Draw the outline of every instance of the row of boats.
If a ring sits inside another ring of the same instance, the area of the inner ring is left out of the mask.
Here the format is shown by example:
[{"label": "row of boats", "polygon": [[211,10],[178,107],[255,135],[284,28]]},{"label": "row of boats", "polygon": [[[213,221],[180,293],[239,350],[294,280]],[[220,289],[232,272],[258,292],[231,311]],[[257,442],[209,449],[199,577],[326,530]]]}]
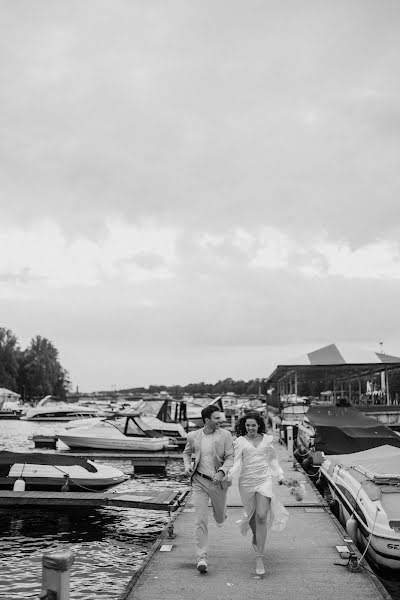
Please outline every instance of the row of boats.
[{"label": "row of boats", "polygon": [[295,432],[295,456],[314,480],[319,490],[329,497],[331,510],[342,524],[350,538],[378,569],[400,572],[400,435],[376,420],[366,416],[352,406],[307,406],[300,404],[284,407],[279,418],[279,427],[282,440],[287,434],[287,428],[290,424]]},{"label": "row of boats", "polygon": [[153,398],[136,402],[134,412],[131,404],[111,413],[104,413],[98,406],[95,410],[78,404],[54,402],[48,395],[22,416],[21,420],[37,422],[62,422],[55,436],[63,444],[57,453],[0,451],[0,489],[13,489],[17,491],[34,490],[93,491],[104,490],[119,484],[129,478],[121,470],[77,456],[62,452],[63,448],[76,451],[99,450],[117,452],[122,456],[124,452],[142,452],[149,453],[181,450],[185,444],[188,430],[202,426],[201,409],[208,404],[216,404],[222,409],[221,398],[212,399],[208,397],[201,398],[188,407],[186,403],[173,401],[170,397]]}]

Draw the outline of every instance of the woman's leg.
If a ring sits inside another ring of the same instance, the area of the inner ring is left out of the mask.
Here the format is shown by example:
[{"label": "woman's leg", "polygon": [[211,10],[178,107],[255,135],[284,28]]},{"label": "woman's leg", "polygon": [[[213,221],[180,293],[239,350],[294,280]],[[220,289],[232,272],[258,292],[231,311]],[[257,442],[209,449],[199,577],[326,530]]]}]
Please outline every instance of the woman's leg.
[{"label": "woman's leg", "polygon": [[271,499],[260,494],[256,492],[256,508],[255,513],[256,535],[257,555],[263,555],[267,534],[267,518],[270,507]]}]

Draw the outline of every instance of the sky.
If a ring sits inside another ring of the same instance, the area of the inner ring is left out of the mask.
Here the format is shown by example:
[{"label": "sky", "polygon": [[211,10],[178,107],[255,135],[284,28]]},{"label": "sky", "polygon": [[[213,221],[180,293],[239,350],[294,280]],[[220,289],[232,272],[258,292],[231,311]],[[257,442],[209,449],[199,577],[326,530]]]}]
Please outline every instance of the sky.
[{"label": "sky", "polygon": [[266,377],[284,360],[331,343],[349,343],[371,350],[399,355],[400,244],[400,5],[397,0],[273,1],[95,0],[59,2],[52,0],[4,0],[0,26],[0,326],[11,329],[24,349],[36,334],[52,340],[75,389],[90,391],[141,386]]}]

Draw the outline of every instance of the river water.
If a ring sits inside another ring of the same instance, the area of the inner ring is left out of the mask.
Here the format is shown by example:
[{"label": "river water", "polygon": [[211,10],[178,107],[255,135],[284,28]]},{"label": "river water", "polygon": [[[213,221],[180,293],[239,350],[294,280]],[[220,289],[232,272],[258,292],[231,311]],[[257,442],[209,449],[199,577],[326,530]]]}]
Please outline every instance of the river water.
[{"label": "river water", "polygon": [[[90,600],[97,599],[118,600],[134,573],[141,565],[153,543],[168,521],[168,515],[163,511],[154,511],[113,507],[79,510],[71,508],[40,509],[16,507],[12,508],[0,508],[0,600],[18,600],[36,599],[41,590],[42,556],[45,551],[71,550],[75,558],[71,571],[71,597],[75,600]],[[34,450],[34,445],[29,436],[37,434],[53,434],[63,426],[59,423],[35,423],[15,420],[0,420],[0,450]],[[180,481],[183,468],[181,461],[170,461],[167,467],[167,476],[136,476],[112,489],[120,491],[144,491],[150,488],[179,490],[187,488],[187,484]],[[115,466],[131,475],[133,470],[130,461],[106,461],[106,464]]]}]

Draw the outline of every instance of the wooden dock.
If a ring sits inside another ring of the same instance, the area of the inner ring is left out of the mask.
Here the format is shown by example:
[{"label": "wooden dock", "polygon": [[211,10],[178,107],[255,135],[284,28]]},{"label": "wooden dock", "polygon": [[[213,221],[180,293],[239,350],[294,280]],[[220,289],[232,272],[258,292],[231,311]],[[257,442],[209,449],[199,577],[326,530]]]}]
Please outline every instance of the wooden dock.
[{"label": "wooden dock", "polygon": [[13,491],[4,490],[0,490],[0,506],[22,506],[29,507],[38,506],[51,508],[54,507],[67,507],[74,508],[112,506],[128,508],[136,508],[174,512],[180,507],[189,491],[180,492],[169,490],[150,490],[146,492],[125,493],[107,492],[86,493],[82,492]]},{"label": "wooden dock", "polygon": [[[242,537],[237,524],[243,513],[236,481],[228,492],[228,519],[222,528],[217,528],[212,517],[212,509],[209,507],[209,566],[207,574],[200,574],[196,569],[196,559],[193,543],[194,508],[189,501],[173,515],[175,538],[170,538],[165,532],[154,545],[146,561],[133,576],[120,600],[153,600],[161,597],[165,600],[175,600],[195,596],[197,600],[209,600],[210,594],[223,600],[242,600],[248,598],[263,600],[267,597],[278,600],[311,598],[329,600],[347,597],[357,600],[392,600],[376,576],[366,571],[369,567],[353,544],[348,541],[348,536],[304,473],[293,470],[293,461],[288,460],[286,448],[275,442],[286,479],[306,480],[306,494],[302,501],[297,501],[289,486],[276,486],[276,493],[289,512],[289,522],[283,532],[269,532],[265,552],[266,576],[258,576],[255,572],[255,555],[252,549],[250,536]],[[342,557],[337,547],[347,546],[352,561]],[[354,557],[359,560],[361,566],[354,568]]]}]

